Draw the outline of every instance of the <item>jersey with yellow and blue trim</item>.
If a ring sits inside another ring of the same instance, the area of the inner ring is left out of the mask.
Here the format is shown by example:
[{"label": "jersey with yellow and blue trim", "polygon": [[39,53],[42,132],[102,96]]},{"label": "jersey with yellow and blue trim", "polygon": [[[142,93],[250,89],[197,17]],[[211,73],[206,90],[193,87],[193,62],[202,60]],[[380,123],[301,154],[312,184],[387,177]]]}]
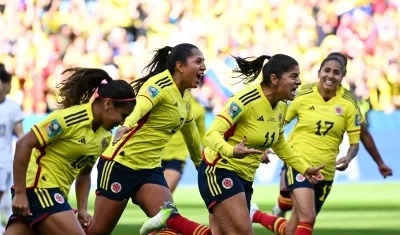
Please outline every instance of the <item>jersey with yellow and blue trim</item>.
[{"label": "jersey with yellow and blue trim", "polygon": [[270,102],[266,98],[261,88],[261,85],[247,87],[230,98],[221,113],[216,116],[205,136],[205,142],[207,146],[204,150],[204,160],[209,164],[220,168],[224,168],[234,172],[246,181],[254,181],[255,171],[259,166],[262,155],[258,154],[248,155],[242,159],[234,158],[233,150],[236,145],[242,142],[243,138],[247,137],[246,147],[257,149],[263,151],[271,147],[285,162],[304,173],[308,167],[293,151],[287,143],[284,136],[283,125],[284,115],[288,105],[282,101],[278,102],[275,107],[271,107]]},{"label": "jersey with yellow and blue trim", "polygon": [[[185,161],[188,156],[188,150],[185,144],[183,136],[181,132],[174,133],[174,135],[168,143],[168,144],[164,149],[162,155],[162,159],[167,161],[170,160],[176,160]],[[194,118],[198,132],[199,132],[201,144],[204,146],[205,124],[205,119],[206,111],[204,107],[194,98],[191,99]]]},{"label": "jersey with yellow and blue trim", "polygon": [[124,126],[135,128],[130,132],[126,133],[116,145],[110,145],[108,149],[102,154],[103,158],[115,161],[134,170],[145,169],[152,169],[161,166],[162,152],[170,139],[176,132],[181,131],[185,139],[186,145],[189,150],[193,162],[197,165],[201,162],[200,138],[193,120],[193,116],[190,91],[188,90],[181,94],[173,80],[170,71],[167,70],[154,76],[144,83],[140,90],[136,99],[136,105],[134,110],[126,120]]},{"label": "jersey with yellow and blue trim", "polygon": [[289,136],[288,141],[296,153],[297,152],[312,165],[318,165],[325,164],[325,168],[321,171],[326,180],[333,180],[335,174],[336,164],[335,166],[336,158],[339,152],[339,147],[346,131],[349,136],[350,144],[355,144],[359,142],[360,136],[360,126],[362,122],[362,118],[358,107],[357,102],[352,94],[343,88],[339,86],[336,96],[327,101],[324,100],[318,91],[318,84],[304,86],[291,103],[286,114],[285,122],[289,122],[297,117],[297,123]]},{"label": "jersey with yellow and blue trim", "polygon": [[93,117],[92,108],[92,102],[74,106],[66,109],[56,110],[51,113],[42,121],[34,125],[31,129],[39,141],[41,147],[33,150],[31,156],[27,171],[26,182],[27,188],[59,188],[66,197],[69,193],[70,187],[82,169],[93,166],[97,159],[106,148],[111,140],[111,133],[100,126],[94,133],[92,126]]}]

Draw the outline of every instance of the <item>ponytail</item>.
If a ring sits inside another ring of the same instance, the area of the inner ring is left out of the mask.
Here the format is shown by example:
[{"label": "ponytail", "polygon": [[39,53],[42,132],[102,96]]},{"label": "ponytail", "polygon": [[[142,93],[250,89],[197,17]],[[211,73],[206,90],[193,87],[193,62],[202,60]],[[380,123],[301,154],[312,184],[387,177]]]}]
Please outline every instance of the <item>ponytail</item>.
[{"label": "ponytail", "polygon": [[169,46],[165,46],[165,47],[155,50],[155,54],[148,65],[144,68],[142,72],[145,71],[148,73],[143,77],[139,79],[134,80],[131,84],[135,92],[137,95],[142,85],[150,78],[155,75],[164,71],[168,68],[168,56],[172,50],[173,48]]},{"label": "ponytail", "polygon": [[248,84],[256,80],[263,68],[264,62],[267,58],[269,61],[272,57],[265,55],[263,55],[251,61],[247,60],[251,57],[242,58],[233,56],[236,61],[239,67],[232,71],[238,74],[235,78],[238,78],[242,80],[244,84]]},{"label": "ponytail", "polygon": [[101,69],[87,68],[71,68],[62,72],[62,74],[71,74],[60,83],[57,86],[61,100],[57,102],[60,108],[67,108],[76,105],[88,103],[90,99],[93,95],[96,90],[104,79],[109,83],[113,82],[113,79],[109,76],[107,72]]}]

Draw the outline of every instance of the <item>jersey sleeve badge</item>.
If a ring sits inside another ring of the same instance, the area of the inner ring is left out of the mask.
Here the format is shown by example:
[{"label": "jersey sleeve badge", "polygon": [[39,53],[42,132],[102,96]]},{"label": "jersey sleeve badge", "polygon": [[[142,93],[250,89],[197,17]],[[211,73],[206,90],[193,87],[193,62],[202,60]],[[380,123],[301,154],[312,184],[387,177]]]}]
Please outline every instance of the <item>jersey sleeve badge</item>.
[{"label": "jersey sleeve badge", "polygon": [[149,86],[148,89],[148,93],[151,98],[155,98],[160,92],[157,88],[153,86]]},{"label": "jersey sleeve badge", "polygon": [[53,120],[47,124],[47,133],[49,138],[52,138],[56,136],[62,132],[62,127],[58,120],[56,119]]},{"label": "jersey sleeve badge", "polygon": [[355,117],[355,126],[358,127],[360,126],[361,122],[361,118],[359,114],[356,114]]},{"label": "jersey sleeve badge", "polygon": [[230,107],[228,111],[229,116],[233,119],[236,117],[237,117],[238,113],[239,115],[242,110],[239,106],[239,105],[234,102],[233,101],[230,105]]}]

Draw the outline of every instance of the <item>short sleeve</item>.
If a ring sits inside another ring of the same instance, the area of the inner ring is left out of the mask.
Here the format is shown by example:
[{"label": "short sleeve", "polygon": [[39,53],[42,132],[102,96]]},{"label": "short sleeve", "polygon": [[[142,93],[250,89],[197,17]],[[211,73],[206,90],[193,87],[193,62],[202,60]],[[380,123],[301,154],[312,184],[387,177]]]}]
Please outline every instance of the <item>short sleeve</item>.
[{"label": "short sleeve", "polygon": [[13,114],[13,122],[14,124],[20,122],[24,119],[24,115],[20,106],[18,105],[16,106],[15,106]]},{"label": "short sleeve", "polygon": [[42,121],[34,125],[31,130],[32,130],[38,139],[40,143],[40,146],[46,146],[50,144],[52,142],[58,139],[66,133],[66,126],[63,119],[58,110],[54,111],[49,115]]},{"label": "short sleeve", "polygon": [[346,130],[349,136],[349,138],[350,144],[354,144],[359,142],[360,138],[360,128],[362,121],[362,117],[357,106],[350,106],[347,112],[346,113]]}]

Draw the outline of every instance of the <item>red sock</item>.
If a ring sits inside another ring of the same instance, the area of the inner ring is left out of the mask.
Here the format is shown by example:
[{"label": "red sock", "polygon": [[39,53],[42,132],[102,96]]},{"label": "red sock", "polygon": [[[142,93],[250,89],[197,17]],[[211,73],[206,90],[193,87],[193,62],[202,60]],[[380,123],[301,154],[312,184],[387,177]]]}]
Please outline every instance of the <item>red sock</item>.
[{"label": "red sock", "polygon": [[170,228],[176,231],[177,231],[183,235],[211,235],[211,229],[206,226],[197,223],[189,220],[179,214],[178,214],[169,218],[166,223],[168,228]]},{"label": "red sock", "polygon": [[314,224],[313,223],[305,222],[300,221],[298,224],[295,234],[296,235],[312,235],[313,229]]},{"label": "red sock", "polygon": [[288,211],[292,209],[292,200],[289,198],[284,197],[280,195],[278,198],[278,205],[280,209],[284,211]]},{"label": "red sock", "polygon": [[[158,235],[179,235],[179,232],[177,232],[171,229],[164,229],[160,231],[159,230]],[[153,234],[153,235],[157,235],[155,234],[157,233]]]},{"label": "red sock", "polygon": [[258,223],[262,225],[269,230],[274,233],[283,235],[284,233],[287,222],[287,220],[283,218],[267,214],[262,212],[258,210],[259,211],[256,211],[253,217],[253,222]]}]

